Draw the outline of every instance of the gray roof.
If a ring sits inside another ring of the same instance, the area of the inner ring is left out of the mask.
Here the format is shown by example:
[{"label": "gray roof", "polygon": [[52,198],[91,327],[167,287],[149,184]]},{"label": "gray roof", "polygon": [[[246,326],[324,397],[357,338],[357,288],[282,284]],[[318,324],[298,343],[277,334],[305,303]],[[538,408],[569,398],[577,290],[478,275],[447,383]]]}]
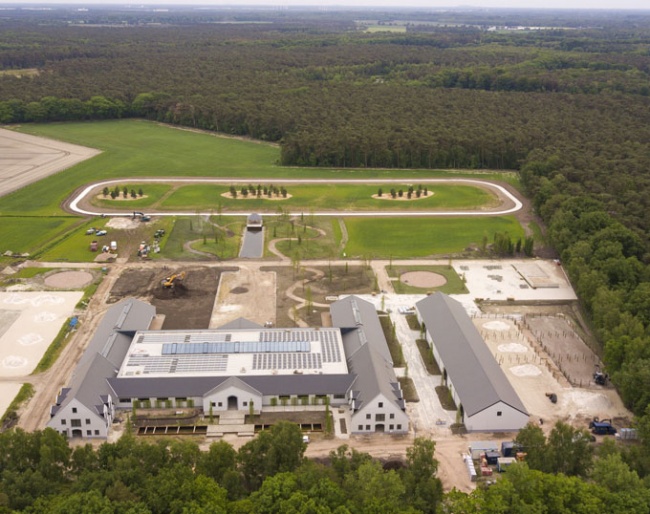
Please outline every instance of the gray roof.
[{"label": "gray roof", "polygon": [[[117,397],[122,398],[179,397],[197,397],[202,396],[232,378],[227,376],[219,377],[161,377],[157,378],[137,377],[111,377],[107,381]],[[335,394],[345,395],[355,378],[351,375],[336,374],[332,375],[298,375],[238,376],[241,381],[264,395],[289,395],[302,394],[306,395]]]},{"label": "gray roof", "polygon": [[217,327],[217,330],[225,330],[248,329],[260,329],[264,328],[263,326],[247,319],[242,317],[236,319],[221,326]]},{"label": "gray roof", "polygon": [[454,385],[465,412],[469,416],[476,414],[498,402],[502,402],[523,413],[528,414],[523,404],[461,304],[443,293],[437,292],[416,303],[416,307]]},{"label": "gray roof", "polygon": [[[155,314],[155,307],[135,299],[128,299],[113,305],[106,313],[73,373],[69,388],[64,389],[59,408],[64,406],[75,398],[90,409],[97,411],[96,407],[101,407],[102,402],[100,396],[109,394],[111,392],[106,381],[108,377],[115,376],[127,352],[135,331],[148,328]],[[98,413],[102,412],[101,408]]]},{"label": "gray roof", "polygon": [[405,408],[404,400],[398,387],[390,352],[374,306],[370,303],[355,296],[350,296],[331,304],[332,325],[341,329],[349,371],[357,376],[352,388],[357,410],[381,393],[401,409]]},{"label": "gray roof", "polygon": [[[330,309],[333,326],[342,330],[345,353],[348,358],[356,352],[366,341],[372,341],[374,349],[380,353],[392,365],[392,358],[375,308],[371,303],[352,295],[331,304]],[[363,334],[356,338],[345,338],[346,332],[362,327]]]}]

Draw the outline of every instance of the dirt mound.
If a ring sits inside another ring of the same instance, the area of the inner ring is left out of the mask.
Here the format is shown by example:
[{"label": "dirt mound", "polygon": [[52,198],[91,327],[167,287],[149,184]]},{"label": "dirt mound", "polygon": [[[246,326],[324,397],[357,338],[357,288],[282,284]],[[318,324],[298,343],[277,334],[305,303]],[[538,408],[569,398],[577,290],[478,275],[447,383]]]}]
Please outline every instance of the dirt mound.
[{"label": "dirt mound", "polygon": [[[171,268],[154,270],[148,269],[139,269],[127,270],[117,281],[111,292],[111,301],[115,302],[127,297],[136,297],[152,303],[157,308],[157,313],[166,316],[162,329],[203,329],[209,327],[210,320],[220,277],[222,270],[217,270],[213,268],[195,267],[196,268],[176,269]],[[174,274],[178,275],[185,271],[185,277],[181,280],[176,280],[172,289],[163,287],[163,281]]]}]

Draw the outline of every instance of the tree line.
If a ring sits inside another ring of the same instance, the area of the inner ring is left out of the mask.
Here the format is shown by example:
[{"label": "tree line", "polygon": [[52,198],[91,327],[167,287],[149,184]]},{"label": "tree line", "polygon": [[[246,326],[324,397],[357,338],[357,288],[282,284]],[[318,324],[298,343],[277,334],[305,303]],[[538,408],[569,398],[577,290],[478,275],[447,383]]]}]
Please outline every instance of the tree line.
[{"label": "tree line", "polygon": [[194,441],[160,440],[153,442],[137,439],[128,432],[115,443],[104,443],[96,450],[90,445],[70,447],[64,437],[51,429],[29,433],[18,429],[0,433],[0,512],[59,513],[125,513],[134,514],[157,513],[259,513],[263,512],[328,513],[406,512],[413,513],[435,513],[443,498],[434,455],[435,442],[420,437],[407,449],[405,462],[396,469],[384,469],[379,461],[344,445],[331,452],[325,465],[304,458],[305,446],[299,426],[282,421],[236,450],[224,441],[215,442],[203,453]]}]

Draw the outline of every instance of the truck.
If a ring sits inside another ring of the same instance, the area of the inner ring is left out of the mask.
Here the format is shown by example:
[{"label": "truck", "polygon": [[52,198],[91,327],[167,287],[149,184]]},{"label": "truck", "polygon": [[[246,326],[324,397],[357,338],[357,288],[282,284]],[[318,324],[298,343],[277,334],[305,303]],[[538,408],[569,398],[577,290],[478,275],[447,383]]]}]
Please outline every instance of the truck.
[{"label": "truck", "polygon": [[616,428],[612,426],[610,419],[599,420],[598,418],[594,418],[594,420],[589,423],[589,428],[593,434],[598,435],[613,435],[617,433]]}]

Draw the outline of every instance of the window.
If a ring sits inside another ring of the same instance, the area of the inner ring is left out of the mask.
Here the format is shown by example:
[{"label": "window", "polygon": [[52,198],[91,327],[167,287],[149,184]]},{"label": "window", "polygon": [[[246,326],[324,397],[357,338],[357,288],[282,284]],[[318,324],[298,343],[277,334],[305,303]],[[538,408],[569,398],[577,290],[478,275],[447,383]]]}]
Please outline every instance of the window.
[{"label": "window", "polygon": [[378,408],[383,408],[383,402],[379,402],[378,404]]},{"label": "window", "polygon": [[394,419],[394,413],[390,413],[389,418],[390,419]]},{"label": "window", "polygon": [[87,430],[87,436],[91,436],[92,434],[92,430]]},{"label": "window", "polygon": [[371,419],[371,414],[366,414],[366,419]]},{"label": "window", "polygon": [[363,425],[358,425],[358,430],[361,430],[359,431],[363,430]]},{"label": "window", "polygon": [[385,421],[385,414],[376,414],[375,419],[375,421],[379,421],[381,422]]},{"label": "window", "polygon": [[389,430],[393,430],[394,429],[394,425],[392,424],[390,425],[389,426]]},{"label": "window", "polygon": [[91,422],[92,421],[88,418],[86,418],[85,423],[87,425],[89,425]]},{"label": "window", "polygon": [[248,402],[246,401],[244,401],[243,404],[244,407],[248,406]]},{"label": "window", "polygon": [[71,426],[74,427],[80,427],[82,426],[81,421],[80,419],[72,419],[71,422]]},{"label": "window", "polygon": [[502,416],[502,411],[497,411],[497,415],[498,417]]},{"label": "window", "polygon": [[99,430],[95,430],[94,433],[94,435],[99,436],[100,434]]},{"label": "window", "polygon": [[334,397],[334,399],[341,399],[345,398],[345,395],[343,394],[335,394]]},{"label": "window", "polygon": [[75,407],[72,408],[72,413],[77,413],[77,408]]},{"label": "window", "polygon": [[400,430],[402,429],[402,425],[401,424],[397,424],[397,429]]},{"label": "window", "polygon": [[222,407],[223,406],[222,402],[218,402],[218,407]]},{"label": "window", "polygon": [[370,425],[366,425],[366,430],[370,430]]},{"label": "window", "polygon": [[217,407],[216,402],[211,402],[211,407],[216,407],[216,405]]},{"label": "window", "polygon": [[66,421],[65,419],[61,419],[61,425],[66,425]]}]

